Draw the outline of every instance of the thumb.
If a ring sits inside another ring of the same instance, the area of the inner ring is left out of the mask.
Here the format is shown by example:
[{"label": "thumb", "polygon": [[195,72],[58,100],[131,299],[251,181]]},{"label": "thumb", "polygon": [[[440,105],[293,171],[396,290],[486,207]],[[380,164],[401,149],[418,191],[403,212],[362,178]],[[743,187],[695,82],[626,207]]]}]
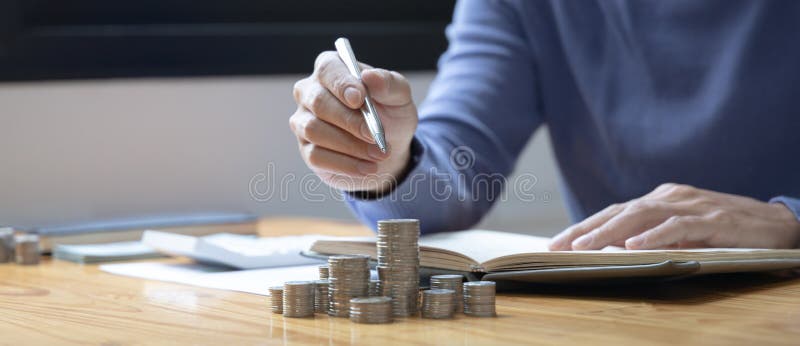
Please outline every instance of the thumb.
[{"label": "thumb", "polygon": [[382,69],[373,68],[362,71],[361,79],[366,86],[368,90],[370,97],[377,102],[387,106],[404,106],[412,103],[411,90],[408,81],[399,73],[394,71],[390,71]]}]

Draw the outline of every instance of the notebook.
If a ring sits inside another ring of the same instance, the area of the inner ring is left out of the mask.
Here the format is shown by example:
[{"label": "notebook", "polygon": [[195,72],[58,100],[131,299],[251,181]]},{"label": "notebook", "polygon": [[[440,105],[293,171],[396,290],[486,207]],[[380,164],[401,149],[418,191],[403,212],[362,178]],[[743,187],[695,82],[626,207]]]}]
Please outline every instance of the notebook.
[{"label": "notebook", "polygon": [[[420,237],[420,266],[443,271],[469,273],[468,277],[498,280],[537,282],[570,282],[588,280],[642,277],[677,277],[714,273],[775,270],[800,267],[800,250],[746,249],[629,250],[613,247],[595,251],[547,251],[550,238],[486,230],[472,230],[457,232],[441,233]],[[345,254],[367,254],[377,259],[377,251],[374,238],[339,238],[318,240],[311,247],[311,252],[324,255]]]},{"label": "notebook", "polygon": [[319,235],[307,235],[272,237],[261,237],[245,235],[222,233],[200,237],[150,230],[146,230],[142,237],[142,243],[153,248],[161,253],[172,256],[185,256],[202,263],[221,265],[241,269],[247,269],[304,265],[322,262],[318,259],[301,256],[302,251],[308,249],[314,242],[326,238]]}]

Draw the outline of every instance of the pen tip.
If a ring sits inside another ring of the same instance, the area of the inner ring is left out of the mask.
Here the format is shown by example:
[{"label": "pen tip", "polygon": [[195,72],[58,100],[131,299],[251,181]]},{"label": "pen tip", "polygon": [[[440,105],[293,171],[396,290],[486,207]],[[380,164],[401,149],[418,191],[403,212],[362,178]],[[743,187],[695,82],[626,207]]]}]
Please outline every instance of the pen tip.
[{"label": "pen tip", "polygon": [[375,140],[377,145],[382,152],[385,153],[387,152],[387,147],[385,142],[385,138],[382,136],[376,136]]}]

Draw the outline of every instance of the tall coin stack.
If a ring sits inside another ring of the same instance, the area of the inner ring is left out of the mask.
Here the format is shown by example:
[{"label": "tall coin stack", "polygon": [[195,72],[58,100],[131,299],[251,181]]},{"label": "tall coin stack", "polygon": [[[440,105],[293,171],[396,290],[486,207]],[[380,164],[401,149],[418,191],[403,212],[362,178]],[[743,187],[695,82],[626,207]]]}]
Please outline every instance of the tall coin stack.
[{"label": "tall coin stack", "polygon": [[269,288],[270,297],[271,303],[271,309],[273,313],[279,314],[283,314],[283,294],[284,286],[274,286]]},{"label": "tall coin stack", "polygon": [[283,299],[283,317],[309,317],[314,315],[314,284],[310,281],[289,281],[284,284]]},{"label": "tall coin stack", "polygon": [[453,303],[453,299],[455,295],[455,291],[448,289],[430,289],[422,292],[422,317],[425,318],[441,319],[448,318],[452,318],[454,314]]},{"label": "tall coin stack", "polygon": [[315,292],[314,293],[314,309],[316,313],[328,313],[329,307],[329,280],[325,279],[326,280],[318,280],[314,281]]},{"label": "tall coin stack", "polygon": [[350,320],[357,323],[369,323],[373,324],[382,323],[391,323],[393,320],[391,298],[387,297],[364,297],[360,298],[354,298],[350,300]]},{"label": "tall coin stack", "polygon": [[0,228],[0,263],[11,262],[15,260],[14,251],[15,251],[14,236],[14,230],[9,227]]},{"label": "tall coin stack", "polygon": [[15,236],[15,255],[17,264],[28,265],[34,265],[39,264],[40,260],[39,241],[38,235],[32,234],[24,234]]},{"label": "tall coin stack", "polygon": [[492,317],[496,315],[495,306],[495,299],[496,287],[495,282],[489,281],[476,281],[474,282],[465,282],[463,285],[464,311],[465,314],[478,317]]},{"label": "tall coin stack", "polygon": [[430,289],[449,289],[455,292],[453,299],[454,299],[453,308],[454,312],[463,312],[463,275],[451,274],[444,275],[435,275],[430,277]]},{"label": "tall coin stack", "polygon": [[329,274],[329,298],[330,308],[328,311],[328,315],[339,317],[345,317],[349,316],[350,308],[349,303],[352,298],[368,296],[368,283],[370,278],[369,261],[370,256],[362,255],[345,255],[341,256],[332,256],[328,258]]},{"label": "tall coin stack", "polygon": [[382,266],[384,275],[380,279],[384,294],[388,294],[392,299],[393,315],[398,316],[409,316],[417,313],[419,296],[419,248],[418,244],[420,233],[419,220],[413,219],[392,219],[378,221],[377,250],[379,271]]}]

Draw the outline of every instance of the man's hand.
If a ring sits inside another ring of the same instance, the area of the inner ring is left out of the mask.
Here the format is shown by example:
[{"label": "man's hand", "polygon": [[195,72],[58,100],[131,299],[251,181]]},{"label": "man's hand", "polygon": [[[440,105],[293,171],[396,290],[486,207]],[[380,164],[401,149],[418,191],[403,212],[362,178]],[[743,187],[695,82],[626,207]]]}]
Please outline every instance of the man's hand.
[{"label": "man's hand", "polygon": [[[390,188],[399,174],[406,168],[410,158],[410,144],[418,122],[416,108],[412,100],[410,86],[406,79],[397,72],[378,69],[362,64],[361,81],[351,75],[336,53],[332,51],[325,51],[317,57],[313,73],[308,77],[297,82],[294,87],[294,95],[298,108],[290,118],[289,124],[297,138],[301,154],[307,165],[327,184],[337,189],[349,191],[381,191]],[[359,110],[368,92],[374,102],[382,121],[388,146],[387,154],[382,153],[377,147]]]},{"label": "man's hand", "polygon": [[615,204],[570,227],[555,237],[550,246],[550,250],[598,250],[610,245],[623,246],[629,249],[691,248],[698,247],[794,248],[800,240],[800,224],[791,211],[781,204],[771,204],[745,197],[704,190],[685,185],[664,184],[645,196],[620,204]]}]

